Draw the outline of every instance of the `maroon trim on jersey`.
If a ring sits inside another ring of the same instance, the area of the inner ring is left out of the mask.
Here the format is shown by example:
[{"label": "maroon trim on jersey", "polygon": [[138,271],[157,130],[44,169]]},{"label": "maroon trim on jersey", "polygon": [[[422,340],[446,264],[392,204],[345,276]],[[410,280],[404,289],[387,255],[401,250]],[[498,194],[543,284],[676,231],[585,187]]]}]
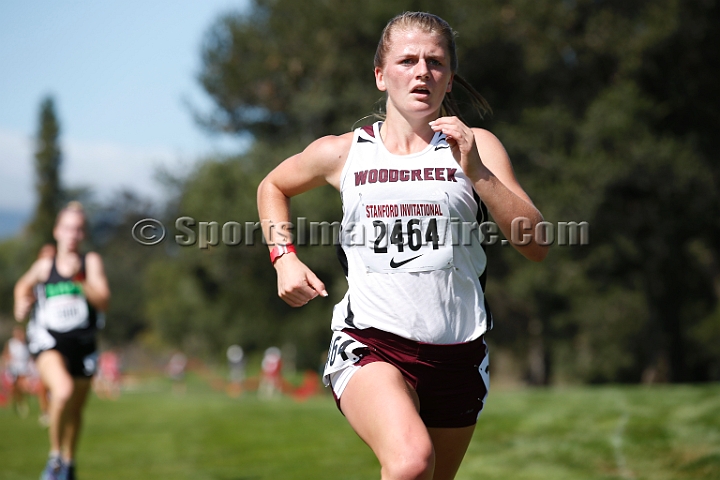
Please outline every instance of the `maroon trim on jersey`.
[{"label": "maroon trim on jersey", "polygon": [[374,128],[373,125],[365,125],[367,126],[362,126],[361,129],[371,137],[375,138]]},{"label": "maroon trim on jersey", "polygon": [[[362,366],[378,361],[388,363],[399,369],[403,376],[416,391],[420,401],[420,416],[427,427],[444,428],[456,428],[474,425],[483,407],[488,389],[478,369],[487,355],[487,348],[483,336],[471,342],[457,344],[441,345],[415,342],[375,328],[359,329],[346,329],[342,331],[368,347],[370,352],[364,355],[355,365]],[[334,394],[339,409],[341,403]]]}]

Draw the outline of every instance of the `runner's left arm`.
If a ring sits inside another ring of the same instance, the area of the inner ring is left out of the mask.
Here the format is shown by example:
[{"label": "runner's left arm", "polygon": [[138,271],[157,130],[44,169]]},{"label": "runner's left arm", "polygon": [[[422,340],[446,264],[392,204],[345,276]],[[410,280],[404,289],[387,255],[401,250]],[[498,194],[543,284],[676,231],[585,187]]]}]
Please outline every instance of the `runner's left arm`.
[{"label": "runner's left arm", "polygon": [[91,252],[86,255],[86,278],[81,282],[85,296],[90,304],[98,310],[102,311],[106,311],[108,307],[110,298],[110,291],[107,279],[105,273],[103,263],[100,255],[94,252]]},{"label": "runner's left arm", "polygon": [[444,133],[456,159],[464,172],[473,183],[476,192],[487,206],[490,213],[500,229],[508,239],[512,239],[512,223],[519,219],[529,242],[518,243],[510,241],[514,248],[527,258],[534,261],[542,261],[548,253],[548,246],[537,242],[535,233],[537,224],[543,221],[543,216],[517,181],[509,158],[505,149],[499,140],[487,130],[469,127],[456,117],[442,117],[430,123],[432,129]]}]

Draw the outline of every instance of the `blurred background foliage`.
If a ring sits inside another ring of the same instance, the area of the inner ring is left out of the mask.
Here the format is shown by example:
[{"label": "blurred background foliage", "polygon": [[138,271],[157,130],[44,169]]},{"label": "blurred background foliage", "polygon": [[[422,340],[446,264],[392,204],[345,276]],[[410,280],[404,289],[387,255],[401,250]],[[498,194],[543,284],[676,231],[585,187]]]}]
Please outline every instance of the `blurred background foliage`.
[{"label": "blurred background foliage", "polygon": [[[173,239],[175,218],[187,215],[199,221],[257,222],[255,190],[265,173],[319,136],[346,133],[376,111],[384,100],[373,81],[373,56],[382,28],[391,17],[405,10],[424,10],[443,16],[458,32],[459,72],[489,100],[495,114],[482,120],[467,110],[469,124],[492,130],[506,146],[520,181],[549,222],[586,221],[591,225],[589,246],[555,246],[543,264],[529,263],[509,247],[491,246],[487,294],[497,320],[488,340],[499,355],[496,369],[527,383],[676,382],[720,380],[720,173],[719,150],[720,6],[716,0],[522,0],[426,1],[256,0],[242,13],[226,13],[209,26],[201,47],[203,67],[197,78],[214,102],[213,110],[193,112],[199,124],[209,130],[252,136],[252,147],[236,156],[200,159],[191,171],[181,174],[160,172],[168,193],[166,203],[158,207],[124,191],[108,204],[89,204],[92,229],[88,245],[103,255],[114,295],[103,337],[108,344],[121,345],[150,337],[198,356],[220,360],[227,346],[237,342],[252,353],[273,344],[295,344],[298,367],[318,368],[328,340],[331,309],[347,288],[332,247],[299,247],[300,256],[328,286],[330,299],[318,299],[301,309],[291,309],[276,297],[275,275],[258,232],[253,246],[240,246],[179,247]],[[3,318],[10,322],[12,285],[33,258],[41,234],[36,222],[19,237],[0,243],[0,292]],[[328,186],[292,199],[293,218],[333,222],[342,216],[339,194]],[[150,216],[164,220],[169,236],[159,246],[143,247],[133,241],[129,230],[137,220]],[[38,136],[38,162],[46,149],[41,136],[48,121],[45,101]],[[65,192],[65,199],[83,192]]]}]

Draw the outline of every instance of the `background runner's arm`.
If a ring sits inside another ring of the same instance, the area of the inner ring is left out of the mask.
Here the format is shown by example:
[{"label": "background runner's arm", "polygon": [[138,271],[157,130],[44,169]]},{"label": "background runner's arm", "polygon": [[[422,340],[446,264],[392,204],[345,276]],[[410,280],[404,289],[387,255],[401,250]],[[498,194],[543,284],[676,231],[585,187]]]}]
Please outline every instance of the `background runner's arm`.
[{"label": "background runner's arm", "polygon": [[37,260],[31,267],[16,283],[14,289],[14,316],[18,322],[23,321],[29,314],[32,307],[36,300],[34,290],[35,285],[42,281],[40,273],[46,265],[48,261],[41,260]]},{"label": "background runner's arm", "polygon": [[101,311],[106,311],[109,304],[110,292],[102,260],[99,254],[91,252],[86,255],[85,265],[86,273],[86,278],[82,282],[83,291],[88,301],[92,306]]}]

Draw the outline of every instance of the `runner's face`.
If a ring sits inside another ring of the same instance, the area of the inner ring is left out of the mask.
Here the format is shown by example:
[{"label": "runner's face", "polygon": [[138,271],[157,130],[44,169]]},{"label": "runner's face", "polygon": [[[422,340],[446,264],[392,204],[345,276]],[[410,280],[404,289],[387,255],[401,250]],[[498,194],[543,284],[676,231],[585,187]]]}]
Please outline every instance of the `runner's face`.
[{"label": "runner's face", "polygon": [[390,35],[390,45],[383,66],[375,69],[376,83],[379,90],[388,92],[388,109],[393,108],[405,113],[423,116],[437,116],[445,94],[451,90],[453,74],[451,70],[449,54],[442,36],[416,29],[412,30],[397,30]]},{"label": "runner's face", "polygon": [[61,216],[54,230],[54,236],[58,246],[58,250],[75,252],[84,238],[84,214],[71,211],[66,211]]}]

